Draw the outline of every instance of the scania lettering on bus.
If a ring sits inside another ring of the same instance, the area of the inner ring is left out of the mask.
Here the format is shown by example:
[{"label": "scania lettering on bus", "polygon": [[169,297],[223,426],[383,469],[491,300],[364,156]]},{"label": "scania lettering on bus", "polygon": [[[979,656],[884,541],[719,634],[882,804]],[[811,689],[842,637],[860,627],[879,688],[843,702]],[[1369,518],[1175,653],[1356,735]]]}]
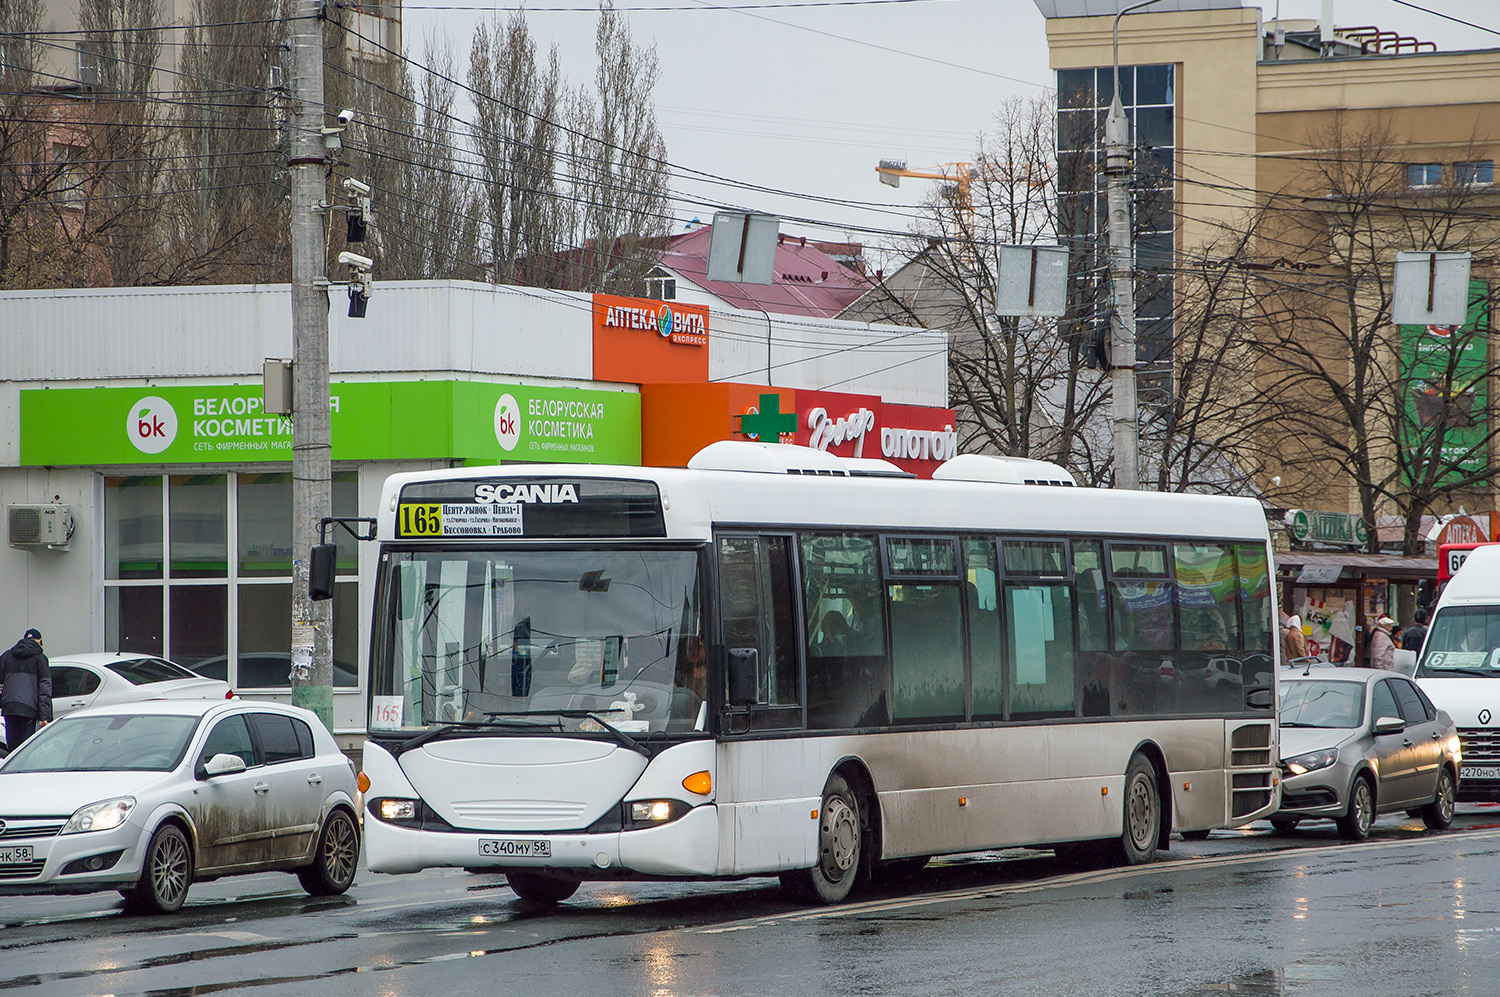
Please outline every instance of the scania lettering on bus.
[{"label": "scania lettering on bus", "polygon": [[476,484],[474,501],[478,503],[537,503],[542,504],[579,503],[575,484],[538,483],[513,485],[505,484]]}]

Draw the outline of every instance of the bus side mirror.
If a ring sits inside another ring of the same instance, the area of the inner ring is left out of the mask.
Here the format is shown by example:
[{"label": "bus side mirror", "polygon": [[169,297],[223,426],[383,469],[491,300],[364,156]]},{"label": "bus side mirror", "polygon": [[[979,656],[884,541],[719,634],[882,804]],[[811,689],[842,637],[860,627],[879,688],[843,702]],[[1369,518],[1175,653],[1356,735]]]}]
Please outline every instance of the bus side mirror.
[{"label": "bus side mirror", "polygon": [[1269,709],[1273,707],[1274,703],[1272,690],[1268,687],[1255,687],[1245,691],[1245,700],[1247,707],[1254,709]]},{"label": "bus side mirror", "polygon": [[330,543],[322,543],[311,547],[309,563],[309,596],[314,601],[333,599],[337,553],[337,545]]},{"label": "bus side mirror", "polygon": [[728,699],[731,706],[748,706],[757,702],[758,674],[758,648],[730,648],[728,652]]}]

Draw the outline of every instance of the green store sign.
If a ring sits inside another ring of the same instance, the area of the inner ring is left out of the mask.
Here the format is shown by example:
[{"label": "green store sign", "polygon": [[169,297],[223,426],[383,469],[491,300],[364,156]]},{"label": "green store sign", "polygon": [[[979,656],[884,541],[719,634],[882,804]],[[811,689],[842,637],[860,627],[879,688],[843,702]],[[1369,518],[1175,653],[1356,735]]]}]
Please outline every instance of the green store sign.
[{"label": "green store sign", "polygon": [[1351,514],[1296,509],[1286,512],[1286,522],[1294,538],[1299,541],[1362,546],[1368,542],[1369,534],[1367,525],[1361,516]]},{"label": "green store sign", "polygon": [[[639,464],[641,457],[641,397],[636,393],[457,381],[335,382],[330,390],[332,454],[334,460],[456,460],[474,464],[518,461]],[[292,455],[292,418],[263,412],[261,384],[22,390],[20,394],[20,463],[29,466],[290,462]]]}]

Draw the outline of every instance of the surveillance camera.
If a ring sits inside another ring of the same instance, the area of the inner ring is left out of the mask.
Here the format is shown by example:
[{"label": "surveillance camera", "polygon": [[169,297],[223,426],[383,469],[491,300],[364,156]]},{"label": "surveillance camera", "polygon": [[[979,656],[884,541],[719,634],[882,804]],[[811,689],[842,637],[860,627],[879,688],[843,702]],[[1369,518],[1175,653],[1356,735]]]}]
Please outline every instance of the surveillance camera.
[{"label": "surveillance camera", "polygon": [[355,116],[355,110],[346,108],[338,112],[336,116],[338,122],[343,125],[347,125],[351,123]]},{"label": "surveillance camera", "polygon": [[370,195],[373,189],[367,184],[352,178],[345,178],[342,182],[342,186],[348,191],[362,195]]},{"label": "surveillance camera", "polygon": [[368,270],[372,269],[374,261],[367,257],[351,252],[345,251],[339,254],[338,261],[340,264],[348,266],[358,270]]}]

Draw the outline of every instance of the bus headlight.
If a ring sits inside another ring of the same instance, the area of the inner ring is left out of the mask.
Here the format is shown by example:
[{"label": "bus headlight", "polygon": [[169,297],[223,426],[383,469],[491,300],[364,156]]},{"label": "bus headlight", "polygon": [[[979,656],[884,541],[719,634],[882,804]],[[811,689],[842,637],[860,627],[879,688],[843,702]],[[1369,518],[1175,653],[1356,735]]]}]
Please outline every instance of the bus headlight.
[{"label": "bus headlight", "polygon": [[416,820],[418,815],[417,811],[418,805],[416,800],[384,798],[374,802],[372,808],[380,819],[393,822],[406,822]]},{"label": "bus headlight", "polygon": [[626,805],[628,818],[626,822],[626,830],[659,825],[678,819],[692,808],[682,800],[662,800],[632,801]]},{"label": "bus headlight", "polygon": [[1338,755],[1337,749],[1330,748],[1298,755],[1282,761],[1291,774],[1300,775],[1328,767],[1336,762]]}]

